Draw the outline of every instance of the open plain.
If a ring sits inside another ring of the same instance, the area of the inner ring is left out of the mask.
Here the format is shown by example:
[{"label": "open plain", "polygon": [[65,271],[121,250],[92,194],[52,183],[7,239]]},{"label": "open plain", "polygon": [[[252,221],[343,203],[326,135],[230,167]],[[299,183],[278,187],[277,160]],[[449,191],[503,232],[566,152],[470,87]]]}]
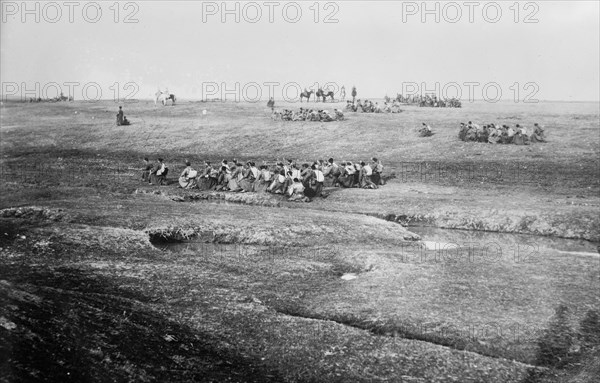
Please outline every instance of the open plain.
[{"label": "open plain", "polygon": [[[571,368],[551,374],[540,361],[539,345],[558,306],[567,306],[572,327],[599,308],[600,262],[596,249],[600,238],[600,113],[598,103],[466,103],[459,109],[404,107],[401,114],[345,113],[345,120],[326,123],[273,121],[264,103],[182,101],[166,107],[142,100],[122,104],[131,126],[115,126],[115,102],[23,103],[6,101],[1,105],[0,290],[0,354],[7,358],[0,368],[9,381],[326,381],[477,382],[590,381],[600,370],[598,354]],[[178,189],[176,180],[187,159],[198,169],[204,160],[238,159],[272,163],[287,158],[305,162],[321,159],[363,161],[375,156],[382,160],[387,184],[376,190],[327,188],[328,197],[300,204],[270,194],[211,192]],[[457,138],[460,123],[544,125],[548,142],[522,146],[464,142]],[[152,186],[141,182],[142,157],[165,157],[172,185]],[[432,137],[420,137],[414,130],[425,121],[435,130]],[[325,109],[342,108],[343,103],[326,103]],[[276,107],[299,108],[299,102]]]}]

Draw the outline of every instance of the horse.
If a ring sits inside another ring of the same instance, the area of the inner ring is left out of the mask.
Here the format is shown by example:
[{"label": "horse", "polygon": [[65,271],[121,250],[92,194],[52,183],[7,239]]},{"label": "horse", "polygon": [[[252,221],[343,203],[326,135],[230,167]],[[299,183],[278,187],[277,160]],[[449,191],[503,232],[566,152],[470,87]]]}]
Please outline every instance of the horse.
[{"label": "horse", "polygon": [[168,100],[172,100],[172,105],[175,105],[176,98],[174,94],[169,93],[168,90],[164,92],[163,92],[159,90],[155,94],[155,105],[157,104],[159,100],[164,105],[162,106],[166,106]]},{"label": "horse", "polygon": [[319,89],[316,94],[317,99],[318,101],[318,98],[322,97],[324,103],[325,101],[326,103],[326,98],[330,96],[333,103],[334,99],[334,93],[333,91],[329,91],[326,93],[321,89]]},{"label": "horse", "polygon": [[307,102],[311,101],[310,100],[310,98],[311,94],[315,91],[311,90],[311,91],[304,90],[300,95],[300,97],[301,103],[303,98],[307,98]]}]

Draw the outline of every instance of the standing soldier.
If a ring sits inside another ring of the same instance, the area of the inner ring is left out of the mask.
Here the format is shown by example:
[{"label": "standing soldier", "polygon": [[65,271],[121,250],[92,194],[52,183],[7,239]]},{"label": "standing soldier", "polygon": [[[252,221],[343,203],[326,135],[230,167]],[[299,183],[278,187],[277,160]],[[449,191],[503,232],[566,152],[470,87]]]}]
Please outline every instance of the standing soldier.
[{"label": "standing soldier", "polygon": [[121,126],[123,123],[124,114],[122,110],[122,106],[119,106],[119,111],[117,115],[117,126]]}]

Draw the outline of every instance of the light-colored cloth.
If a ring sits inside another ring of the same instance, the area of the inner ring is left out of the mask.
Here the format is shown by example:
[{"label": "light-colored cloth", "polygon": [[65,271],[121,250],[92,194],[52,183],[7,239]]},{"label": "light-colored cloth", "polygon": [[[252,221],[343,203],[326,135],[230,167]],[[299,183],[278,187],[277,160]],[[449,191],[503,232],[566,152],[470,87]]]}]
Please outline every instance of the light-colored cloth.
[{"label": "light-colored cloth", "polygon": [[292,179],[296,178],[296,179],[300,180],[301,178],[301,171],[299,169],[295,169],[295,168],[291,170],[292,172]]},{"label": "light-colored cloth", "polygon": [[156,175],[160,176],[161,174],[162,176],[165,170],[166,166],[164,163],[161,163],[161,165],[159,169],[157,170]]},{"label": "light-colored cloth", "polygon": [[186,188],[187,189],[192,188],[196,186],[196,183],[197,171],[195,170],[190,166],[189,166],[184,169],[179,178],[179,183],[182,188]]},{"label": "light-colored cloth", "polygon": [[321,171],[317,169],[318,170],[313,170],[314,174],[315,174],[315,178],[317,182],[324,182],[324,175]]},{"label": "light-colored cloth", "polygon": [[291,185],[290,185],[287,192],[290,197],[296,194],[296,195],[301,194],[303,195],[304,189],[305,189],[302,183],[299,182],[295,182]]}]

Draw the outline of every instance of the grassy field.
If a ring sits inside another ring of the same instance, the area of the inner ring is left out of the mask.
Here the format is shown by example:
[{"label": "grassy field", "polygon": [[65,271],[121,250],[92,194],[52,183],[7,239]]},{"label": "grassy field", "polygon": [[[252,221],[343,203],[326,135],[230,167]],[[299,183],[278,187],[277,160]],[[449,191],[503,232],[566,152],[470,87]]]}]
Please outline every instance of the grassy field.
[{"label": "grassy field", "polygon": [[[482,382],[584,381],[598,372],[598,355],[550,372],[539,361],[539,344],[559,304],[569,307],[569,326],[575,328],[590,311],[599,311],[600,261],[596,255],[566,254],[551,248],[515,253],[514,241],[496,240],[503,256],[492,258],[486,253],[427,251],[420,237],[396,222],[438,227],[600,241],[599,113],[597,104],[467,104],[463,109],[435,109],[408,107],[400,114],[346,114],[346,121],[328,123],[271,121],[269,109],[257,104],[182,102],[170,108],[143,101],[123,105],[131,126],[115,127],[116,103],[3,104],[0,137],[3,193],[0,198],[0,378],[27,381],[315,381]],[[154,187],[141,184],[138,171],[143,157],[165,157],[173,179],[184,167],[183,162],[237,158],[272,162],[282,158],[360,160],[376,156],[383,161],[390,182],[378,190],[332,189],[328,198],[308,203],[290,203],[275,196],[184,191],[173,186]],[[459,122],[544,125],[549,142],[525,146],[466,143],[457,139]],[[435,136],[420,139],[414,130],[423,121],[433,126]],[[191,237],[196,242],[168,247],[163,241]],[[466,240],[457,232],[456,241]],[[299,104],[277,106],[299,108]]]}]

